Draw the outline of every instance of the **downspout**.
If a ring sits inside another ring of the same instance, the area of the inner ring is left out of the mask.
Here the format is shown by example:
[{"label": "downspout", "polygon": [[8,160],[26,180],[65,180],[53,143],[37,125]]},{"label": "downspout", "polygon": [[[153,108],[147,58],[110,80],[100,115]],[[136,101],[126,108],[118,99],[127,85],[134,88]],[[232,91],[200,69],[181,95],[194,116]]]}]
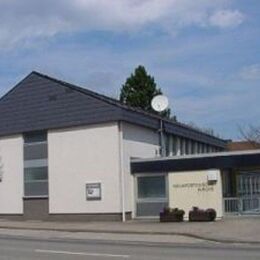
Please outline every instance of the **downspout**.
[{"label": "downspout", "polygon": [[164,136],[164,124],[163,119],[160,119],[159,137],[160,149],[160,155],[161,157],[165,157],[166,155],[165,139]]},{"label": "downspout", "polygon": [[123,137],[122,126],[122,122],[120,121],[118,122],[119,136],[119,165],[121,190],[121,198],[122,216],[122,222],[124,222],[126,221],[125,210],[125,180],[124,173],[123,152]]}]

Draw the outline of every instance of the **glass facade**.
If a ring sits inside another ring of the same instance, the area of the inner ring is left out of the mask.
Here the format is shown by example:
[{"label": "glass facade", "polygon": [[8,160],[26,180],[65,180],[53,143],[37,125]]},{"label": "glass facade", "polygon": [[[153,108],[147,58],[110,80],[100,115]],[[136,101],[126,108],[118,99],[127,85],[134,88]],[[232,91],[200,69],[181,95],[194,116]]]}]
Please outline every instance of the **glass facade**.
[{"label": "glass facade", "polygon": [[214,146],[209,144],[198,142],[197,140],[193,140],[188,138],[181,137],[174,135],[165,135],[165,142],[166,148],[165,146],[166,152],[166,156],[185,155],[198,154],[215,152],[219,150]]}]

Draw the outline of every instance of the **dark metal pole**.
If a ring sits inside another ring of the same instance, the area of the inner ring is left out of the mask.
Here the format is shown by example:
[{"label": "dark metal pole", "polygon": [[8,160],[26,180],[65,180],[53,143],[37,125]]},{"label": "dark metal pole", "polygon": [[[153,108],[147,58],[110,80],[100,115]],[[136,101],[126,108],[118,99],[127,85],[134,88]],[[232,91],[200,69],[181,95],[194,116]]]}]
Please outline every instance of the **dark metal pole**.
[{"label": "dark metal pole", "polygon": [[164,128],[163,121],[164,120],[160,119],[160,130],[159,128],[160,136],[160,148],[161,152],[160,150],[161,154],[160,152],[161,157],[165,157],[166,155],[165,145],[164,134]]}]

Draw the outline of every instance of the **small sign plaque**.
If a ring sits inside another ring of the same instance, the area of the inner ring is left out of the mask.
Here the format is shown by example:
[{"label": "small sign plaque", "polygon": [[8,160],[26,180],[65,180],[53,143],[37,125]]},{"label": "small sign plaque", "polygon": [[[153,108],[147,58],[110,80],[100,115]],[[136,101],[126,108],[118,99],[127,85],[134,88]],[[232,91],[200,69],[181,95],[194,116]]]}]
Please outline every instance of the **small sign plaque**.
[{"label": "small sign plaque", "polygon": [[89,200],[101,200],[101,183],[90,183],[86,184],[86,199]]}]

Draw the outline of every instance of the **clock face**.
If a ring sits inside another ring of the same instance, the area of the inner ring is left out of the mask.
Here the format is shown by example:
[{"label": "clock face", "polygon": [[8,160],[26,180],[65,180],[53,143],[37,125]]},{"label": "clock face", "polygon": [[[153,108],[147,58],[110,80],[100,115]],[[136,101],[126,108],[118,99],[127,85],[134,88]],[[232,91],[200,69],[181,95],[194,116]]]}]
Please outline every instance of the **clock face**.
[{"label": "clock face", "polygon": [[159,95],[154,97],[151,104],[153,109],[158,112],[162,112],[163,111],[167,108],[169,104],[168,99],[167,97],[162,95]]}]

